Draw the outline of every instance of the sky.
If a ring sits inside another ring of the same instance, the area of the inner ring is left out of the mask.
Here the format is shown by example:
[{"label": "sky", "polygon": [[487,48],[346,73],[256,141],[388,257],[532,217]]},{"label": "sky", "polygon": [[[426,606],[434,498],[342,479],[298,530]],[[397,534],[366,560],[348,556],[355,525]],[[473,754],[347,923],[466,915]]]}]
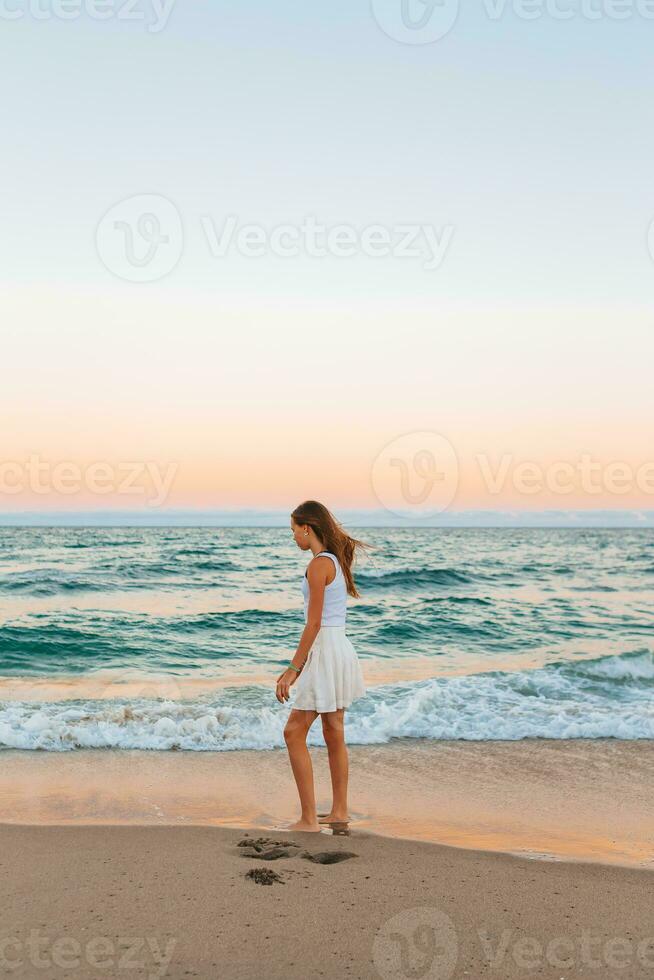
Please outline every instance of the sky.
[{"label": "sky", "polygon": [[654,13],[645,0],[442,0],[333,1],[331,5],[175,0],[2,0],[0,50],[4,70],[0,321],[2,325],[0,513],[160,510],[290,509],[309,496],[336,508],[373,509],[420,519],[457,511],[652,511],[654,496],[652,361],[654,349],[654,214],[651,37]]}]

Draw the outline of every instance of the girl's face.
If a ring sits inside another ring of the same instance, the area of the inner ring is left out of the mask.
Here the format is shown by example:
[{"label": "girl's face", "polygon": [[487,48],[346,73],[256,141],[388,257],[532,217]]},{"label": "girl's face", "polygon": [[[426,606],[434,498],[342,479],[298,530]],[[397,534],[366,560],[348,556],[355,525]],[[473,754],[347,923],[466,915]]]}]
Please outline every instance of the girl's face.
[{"label": "girl's face", "polygon": [[309,539],[309,535],[304,532],[309,528],[296,524],[292,517],[291,519],[291,528],[295,542],[301,550],[307,550],[310,548]]}]

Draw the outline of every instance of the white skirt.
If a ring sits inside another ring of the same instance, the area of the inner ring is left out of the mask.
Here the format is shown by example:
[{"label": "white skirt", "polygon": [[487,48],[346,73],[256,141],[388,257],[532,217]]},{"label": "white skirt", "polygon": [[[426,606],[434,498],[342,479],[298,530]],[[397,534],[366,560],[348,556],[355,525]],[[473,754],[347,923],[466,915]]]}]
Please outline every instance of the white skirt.
[{"label": "white skirt", "polygon": [[323,713],[349,707],[352,701],[365,695],[366,689],[360,663],[355,649],[345,631],[346,626],[321,626],[300,674],[290,689],[291,696],[295,692],[292,707],[302,710],[312,710]]}]

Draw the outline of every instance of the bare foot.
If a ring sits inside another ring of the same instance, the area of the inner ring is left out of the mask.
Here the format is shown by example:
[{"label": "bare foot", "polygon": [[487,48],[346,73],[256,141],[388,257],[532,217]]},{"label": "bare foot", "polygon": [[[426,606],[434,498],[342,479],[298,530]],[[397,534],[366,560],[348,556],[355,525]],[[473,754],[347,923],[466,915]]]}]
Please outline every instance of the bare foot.
[{"label": "bare foot", "polygon": [[294,831],[321,832],[321,827],[317,820],[312,823],[302,819],[301,819],[287,826],[286,830]]},{"label": "bare foot", "polygon": [[319,823],[345,823],[349,822],[349,817],[347,814],[345,815],[330,813],[329,814],[319,815],[318,820]]}]

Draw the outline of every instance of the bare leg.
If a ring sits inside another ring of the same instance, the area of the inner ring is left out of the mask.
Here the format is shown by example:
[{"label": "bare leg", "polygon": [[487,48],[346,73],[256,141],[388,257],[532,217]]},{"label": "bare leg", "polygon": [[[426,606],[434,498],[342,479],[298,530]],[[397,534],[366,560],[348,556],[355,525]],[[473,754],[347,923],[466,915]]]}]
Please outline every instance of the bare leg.
[{"label": "bare leg", "polygon": [[321,831],[317,818],[312,764],[309,751],[306,744],[306,738],[311,725],[317,716],[317,712],[292,708],[284,730],[284,736],[293,773],[299,794],[301,807],[301,818],[286,829],[292,830]]},{"label": "bare leg", "polygon": [[329,814],[320,818],[320,823],[339,822],[349,822],[347,798],[349,767],[349,762],[344,730],[344,713],[345,709],[341,708],[334,712],[325,713],[321,715],[323,733],[327,747],[332,785],[333,802]]}]

